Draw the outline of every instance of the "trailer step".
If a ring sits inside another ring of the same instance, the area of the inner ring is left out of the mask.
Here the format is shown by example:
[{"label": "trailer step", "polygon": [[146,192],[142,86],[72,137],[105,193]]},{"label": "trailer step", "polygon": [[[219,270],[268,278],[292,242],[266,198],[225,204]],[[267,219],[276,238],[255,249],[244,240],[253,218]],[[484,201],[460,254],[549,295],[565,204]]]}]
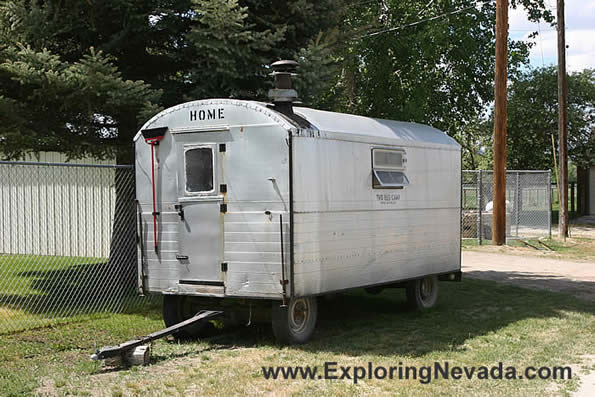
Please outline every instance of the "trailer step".
[{"label": "trailer step", "polygon": [[212,311],[204,310],[197,313],[194,317],[169,327],[155,332],[143,337],[125,342],[117,346],[108,346],[104,347],[91,356],[91,360],[102,360],[117,357],[122,357],[127,352],[152,341],[174,333],[199,321],[210,319],[220,315],[224,312],[220,311]]}]

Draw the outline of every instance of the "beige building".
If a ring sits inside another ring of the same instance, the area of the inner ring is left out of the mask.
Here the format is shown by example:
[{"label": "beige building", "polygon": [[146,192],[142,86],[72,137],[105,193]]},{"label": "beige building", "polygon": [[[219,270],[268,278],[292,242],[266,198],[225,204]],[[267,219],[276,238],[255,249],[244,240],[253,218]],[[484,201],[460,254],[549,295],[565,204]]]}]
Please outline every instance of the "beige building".
[{"label": "beige building", "polygon": [[[115,204],[115,169],[103,167],[82,167],[22,165],[2,163],[0,167],[0,247],[0,253],[64,256],[107,257],[109,252]],[[21,161],[48,163],[65,163],[67,159],[63,153],[43,152],[36,155],[27,155]],[[90,158],[69,161],[73,164],[95,164],[108,165],[115,164],[114,160],[98,160]]]}]

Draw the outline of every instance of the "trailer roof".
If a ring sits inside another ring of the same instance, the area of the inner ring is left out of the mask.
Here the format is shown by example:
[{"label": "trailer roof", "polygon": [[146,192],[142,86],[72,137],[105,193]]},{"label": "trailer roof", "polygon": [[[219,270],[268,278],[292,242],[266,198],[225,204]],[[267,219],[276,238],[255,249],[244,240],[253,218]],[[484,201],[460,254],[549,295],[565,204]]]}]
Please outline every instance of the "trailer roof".
[{"label": "trailer roof", "polygon": [[[445,145],[458,148],[460,147],[456,141],[443,132],[430,126],[416,123],[395,121],[313,109],[304,107],[294,107],[294,112],[306,120],[320,132],[319,136],[341,136],[345,139],[363,139],[388,143],[396,141],[407,143],[419,143],[432,145]],[[295,121],[274,110],[270,105],[262,102],[231,99],[212,99],[194,101],[183,103],[164,110],[145,123],[141,130],[146,128],[163,127],[184,127],[179,124],[187,124],[187,113],[176,115],[180,111],[186,112],[188,108],[215,105],[223,105],[241,108],[251,111],[266,117],[273,122],[281,124],[286,128],[298,127]],[[232,119],[226,118],[225,122],[234,125],[240,125],[246,122],[238,118],[239,113]],[[134,138],[135,142],[141,135],[140,130]]]},{"label": "trailer roof", "polygon": [[460,146],[457,142],[442,131],[427,125],[409,122],[405,122],[373,118],[349,114],[332,112],[300,107],[294,107],[294,112],[306,119],[314,126],[322,131],[363,136],[368,136],[387,139],[397,139],[403,141],[428,143],[446,145]]}]

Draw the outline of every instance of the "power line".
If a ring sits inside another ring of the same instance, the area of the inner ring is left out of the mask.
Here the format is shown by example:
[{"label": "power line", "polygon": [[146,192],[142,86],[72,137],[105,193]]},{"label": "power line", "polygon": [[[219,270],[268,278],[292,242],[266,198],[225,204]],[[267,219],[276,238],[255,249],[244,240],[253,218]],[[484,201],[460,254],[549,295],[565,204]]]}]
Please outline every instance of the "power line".
[{"label": "power line", "polygon": [[[535,31],[535,28],[531,28],[533,29],[509,29],[510,32],[531,32]],[[543,29],[543,31],[557,31],[557,30],[553,28],[551,29]],[[565,29],[568,31],[569,31],[569,29]],[[540,29],[539,26],[538,29]]]},{"label": "power line", "polygon": [[378,0],[369,0],[367,1],[355,2],[344,5],[342,8],[346,8],[355,7],[361,5],[363,5],[373,3],[378,3]]},{"label": "power line", "polygon": [[542,62],[542,67],[544,67],[544,62],[543,45],[541,31],[540,27],[540,23],[538,21],[538,32],[540,43],[540,47]]},{"label": "power line", "polygon": [[458,14],[466,11],[475,8],[475,6],[470,6],[465,8],[438,15],[436,16],[421,20],[412,23],[401,25],[396,27],[383,30],[375,32],[362,36],[362,37],[370,37],[399,30],[405,28],[415,26],[427,22],[443,18],[452,15]]},{"label": "power line", "polygon": [[423,12],[424,13],[427,9],[429,9],[432,4],[433,4],[435,0],[430,0],[428,4],[426,4],[426,6],[420,11],[419,12],[417,15],[419,18]]}]

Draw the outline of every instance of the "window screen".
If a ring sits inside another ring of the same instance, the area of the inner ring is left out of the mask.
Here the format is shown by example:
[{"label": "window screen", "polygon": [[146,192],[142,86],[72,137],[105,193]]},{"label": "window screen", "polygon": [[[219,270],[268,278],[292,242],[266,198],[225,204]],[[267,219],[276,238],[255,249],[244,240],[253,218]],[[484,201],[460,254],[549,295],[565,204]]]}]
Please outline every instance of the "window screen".
[{"label": "window screen", "polygon": [[376,149],[373,151],[374,155],[374,168],[404,169],[404,152],[400,151],[392,150],[384,150]]},{"label": "window screen", "polygon": [[376,149],[378,148],[372,150],[373,163],[373,188],[402,188],[410,184],[405,172],[406,156],[404,149]]},{"label": "window screen", "polygon": [[186,151],[185,154],[186,191],[190,193],[208,192],[213,190],[213,152],[211,148],[194,148]]}]

